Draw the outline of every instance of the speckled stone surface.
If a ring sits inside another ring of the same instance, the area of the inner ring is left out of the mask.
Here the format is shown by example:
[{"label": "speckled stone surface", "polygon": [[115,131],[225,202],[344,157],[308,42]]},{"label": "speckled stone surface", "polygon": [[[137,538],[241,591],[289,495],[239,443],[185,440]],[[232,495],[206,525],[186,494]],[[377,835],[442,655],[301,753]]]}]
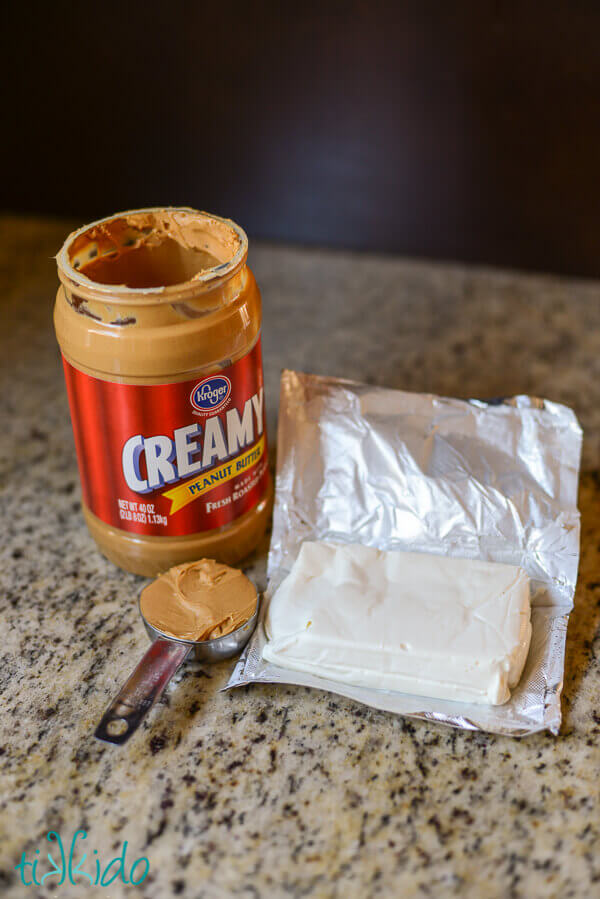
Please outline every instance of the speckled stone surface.
[{"label": "speckled stone surface", "polygon": [[[0,618],[0,892],[5,899],[58,896],[225,897],[557,897],[600,897],[600,469],[600,284],[322,251],[253,247],[250,258],[264,295],[264,350],[271,433],[274,437],[279,371],[283,366],[415,390],[462,396],[497,396],[521,392],[542,395],[574,406],[586,431],[580,502],[584,529],[579,586],[569,628],[561,736],[539,735],[521,740],[455,731],[382,713],[314,690],[257,686],[219,694],[231,666],[187,667],[126,749],[97,743],[90,735],[101,713],[147,645],[134,604],[144,580],[121,572],[97,554],[79,512],[79,486],[62,374],[50,320],[56,277],[52,258],[69,227],[61,222],[5,219],[0,228],[1,391],[0,476],[2,520]],[[49,877],[42,887],[22,885],[14,868],[25,850],[29,861],[39,858],[38,879],[49,870],[47,832],[55,830],[67,846],[78,827],[87,830],[85,870],[95,873],[93,858],[106,865],[128,841],[126,870],[140,856],[148,857],[151,871],[141,886],[91,887],[79,874],[75,887]],[[263,585],[266,543],[246,568]]]}]

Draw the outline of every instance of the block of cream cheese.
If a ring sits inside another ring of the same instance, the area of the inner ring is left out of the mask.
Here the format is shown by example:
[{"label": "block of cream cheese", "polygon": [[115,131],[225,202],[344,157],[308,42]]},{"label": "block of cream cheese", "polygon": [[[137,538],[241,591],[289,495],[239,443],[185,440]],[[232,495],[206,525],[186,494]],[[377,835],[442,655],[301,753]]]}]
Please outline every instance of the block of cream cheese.
[{"label": "block of cream cheese", "polygon": [[426,554],[381,551],[360,545],[335,545],[322,542],[304,542],[292,570],[271,599],[266,622],[268,640],[263,651],[264,658],[273,664],[348,684],[466,702],[501,704],[510,699],[510,690],[519,682],[531,639],[529,579],[520,567],[483,561],[459,559]]}]

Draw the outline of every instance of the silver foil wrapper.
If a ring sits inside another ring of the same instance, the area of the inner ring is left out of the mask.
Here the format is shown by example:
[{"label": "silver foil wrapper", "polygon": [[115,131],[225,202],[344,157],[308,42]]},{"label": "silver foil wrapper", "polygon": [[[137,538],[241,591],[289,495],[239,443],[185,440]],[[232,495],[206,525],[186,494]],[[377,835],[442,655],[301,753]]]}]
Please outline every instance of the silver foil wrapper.
[{"label": "silver foil wrapper", "polygon": [[[582,431],[572,410],[556,403],[525,396],[489,401],[452,399],[380,388],[343,380],[284,371],[281,379],[275,509],[268,565],[268,584],[259,625],[225,688],[259,682],[297,684],[338,693],[379,709],[468,729],[520,736],[546,729],[559,732],[566,632],[576,586],[580,529],[577,496]],[[289,572],[304,540],[365,544],[384,550],[404,550],[494,561],[523,566],[532,581],[532,641],[524,673],[509,702],[501,706],[461,703],[352,686],[277,667],[262,660],[265,612],[270,597]]]}]

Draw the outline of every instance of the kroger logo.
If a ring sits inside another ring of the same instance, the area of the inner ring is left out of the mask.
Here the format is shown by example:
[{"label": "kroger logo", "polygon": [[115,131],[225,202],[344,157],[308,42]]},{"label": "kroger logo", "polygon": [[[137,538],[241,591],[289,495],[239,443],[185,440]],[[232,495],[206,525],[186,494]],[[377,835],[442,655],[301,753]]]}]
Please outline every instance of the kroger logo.
[{"label": "kroger logo", "polygon": [[190,395],[190,400],[193,407],[199,411],[204,412],[214,412],[220,410],[226,403],[230,395],[232,387],[231,382],[225,375],[217,375],[212,377],[207,378],[195,386]]}]

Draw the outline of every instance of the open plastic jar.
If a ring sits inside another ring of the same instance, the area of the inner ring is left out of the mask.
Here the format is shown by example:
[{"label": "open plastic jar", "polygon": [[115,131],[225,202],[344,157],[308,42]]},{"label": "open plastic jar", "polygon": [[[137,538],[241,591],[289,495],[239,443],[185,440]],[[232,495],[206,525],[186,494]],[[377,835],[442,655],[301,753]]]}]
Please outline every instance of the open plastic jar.
[{"label": "open plastic jar", "polygon": [[267,525],[272,497],[266,440],[263,376],[260,344],[261,302],[255,279],[246,264],[248,242],[244,231],[231,221],[187,208],[156,208],[122,213],[88,225],[70,235],[56,258],[61,282],[53,316],[62,354],[81,479],[84,515],[89,529],[102,552],[118,566],[149,577],[182,562],[207,557],[233,565],[256,547]]}]

